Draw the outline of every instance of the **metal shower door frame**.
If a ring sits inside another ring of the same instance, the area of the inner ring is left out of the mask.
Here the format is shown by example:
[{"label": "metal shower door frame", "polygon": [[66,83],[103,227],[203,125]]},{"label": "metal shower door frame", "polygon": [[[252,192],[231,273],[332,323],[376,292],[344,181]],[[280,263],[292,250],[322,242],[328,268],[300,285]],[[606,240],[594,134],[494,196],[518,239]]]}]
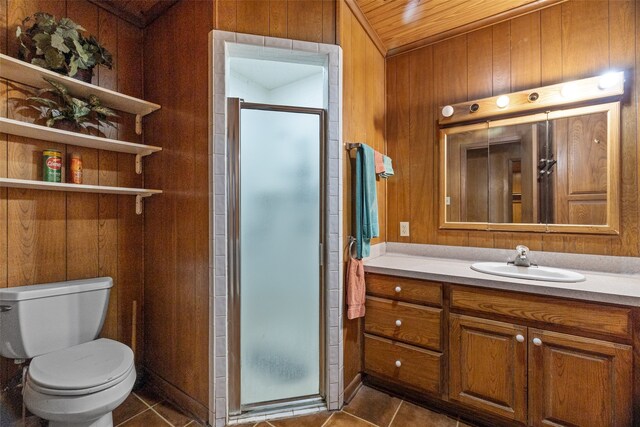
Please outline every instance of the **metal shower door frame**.
[{"label": "metal shower door frame", "polygon": [[[227,218],[228,236],[227,246],[228,260],[228,298],[227,303],[228,353],[228,405],[229,415],[238,415],[247,411],[258,411],[305,404],[316,404],[322,402],[326,394],[325,376],[326,370],[325,362],[326,358],[326,315],[325,310],[326,302],[324,262],[326,246],[325,242],[326,220],[326,161],[326,113],[324,109],[246,102],[239,98],[227,98]],[[320,327],[319,336],[320,342],[319,395],[303,396],[242,406],[241,401],[241,311],[240,298],[241,294],[240,255],[240,176],[241,164],[240,152],[241,132],[241,109],[307,114],[318,115],[320,123],[320,154],[320,223],[319,238],[320,246],[319,275]]]}]

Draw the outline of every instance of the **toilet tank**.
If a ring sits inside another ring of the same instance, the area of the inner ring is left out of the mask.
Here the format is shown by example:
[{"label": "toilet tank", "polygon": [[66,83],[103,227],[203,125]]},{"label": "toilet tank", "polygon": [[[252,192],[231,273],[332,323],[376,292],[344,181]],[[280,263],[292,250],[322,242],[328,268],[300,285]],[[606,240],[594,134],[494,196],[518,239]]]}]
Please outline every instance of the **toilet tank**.
[{"label": "toilet tank", "polygon": [[107,312],[110,289],[114,284],[110,277],[95,278],[10,288],[0,288],[0,356],[13,359],[25,359],[94,340],[101,331]]}]

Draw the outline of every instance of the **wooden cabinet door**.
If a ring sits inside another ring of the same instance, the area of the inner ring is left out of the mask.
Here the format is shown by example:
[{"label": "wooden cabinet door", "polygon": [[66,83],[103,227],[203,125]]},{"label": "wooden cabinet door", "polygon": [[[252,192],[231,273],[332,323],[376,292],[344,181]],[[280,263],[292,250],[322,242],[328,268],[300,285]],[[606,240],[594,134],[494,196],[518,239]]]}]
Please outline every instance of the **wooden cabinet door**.
[{"label": "wooden cabinet door", "polygon": [[455,314],[450,314],[450,381],[449,395],[450,399],[478,409],[516,421],[525,422],[527,418],[527,328],[522,326]]},{"label": "wooden cabinet door", "polygon": [[597,340],[529,328],[529,424],[535,426],[578,426],[599,427],[630,426],[632,418],[632,348],[628,346]]}]

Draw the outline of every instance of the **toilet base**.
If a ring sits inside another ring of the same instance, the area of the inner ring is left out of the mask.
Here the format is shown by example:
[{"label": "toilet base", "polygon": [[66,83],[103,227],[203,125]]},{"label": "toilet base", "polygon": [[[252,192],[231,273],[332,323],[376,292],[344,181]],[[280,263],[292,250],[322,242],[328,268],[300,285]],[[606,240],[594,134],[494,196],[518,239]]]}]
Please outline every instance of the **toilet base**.
[{"label": "toilet base", "polygon": [[95,420],[86,422],[78,423],[61,422],[53,421],[49,421],[49,427],[113,427],[112,413],[111,412]]}]

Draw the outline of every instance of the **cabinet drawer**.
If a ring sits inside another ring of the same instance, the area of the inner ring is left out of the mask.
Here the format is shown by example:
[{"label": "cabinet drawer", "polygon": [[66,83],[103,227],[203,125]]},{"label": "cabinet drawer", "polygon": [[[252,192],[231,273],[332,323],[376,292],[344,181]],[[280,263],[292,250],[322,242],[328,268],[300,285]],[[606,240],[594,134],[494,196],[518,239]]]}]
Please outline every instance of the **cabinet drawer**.
[{"label": "cabinet drawer", "polygon": [[389,298],[396,300],[432,305],[442,306],[442,284],[435,282],[372,274],[367,274],[366,281],[367,293],[374,296]]},{"label": "cabinet drawer", "polygon": [[461,309],[484,313],[492,314],[571,327],[585,331],[628,338],[631,333],[631,310],[629,309],[577,301],[561,301],[524,294],[451,286],[451,308],[456,309]]},{"label": "cabinet drawer", "polygon": [[366,302],[365,331],[372,334],[381,335],[396,340],[429,348],[437,351],[441,351],[441,329],[442,309],[435,308],[378,298],[369,296]]},{"label": "cabinet drawer", "polygon": [[432,393],[441,393],[441,354],[365,334],[365,371],[370,374],[376,375]]}]

